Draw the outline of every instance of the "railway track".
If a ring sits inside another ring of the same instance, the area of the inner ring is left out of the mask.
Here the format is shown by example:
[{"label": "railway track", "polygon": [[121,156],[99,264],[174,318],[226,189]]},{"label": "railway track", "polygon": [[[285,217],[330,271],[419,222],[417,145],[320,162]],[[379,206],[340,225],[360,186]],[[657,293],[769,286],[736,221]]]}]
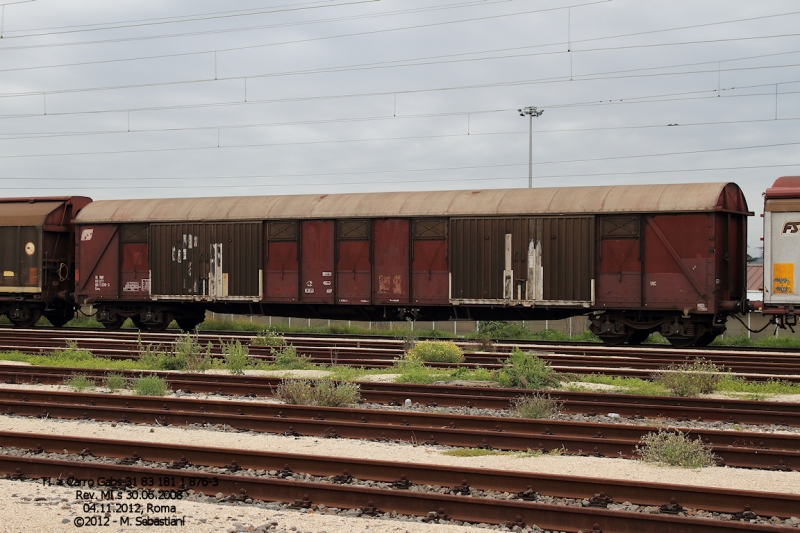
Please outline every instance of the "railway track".
[{"label": "railway track", "polygon": [[[669,419],[679,422],[694,420],[763,425],[770,424],[800,427],[800,404],[758,401],[662,397],[586,392],[548,391],[551,397],[563,403],[562,412],[592,416],[614,413],[627,418]],[[364,382],[359,384],[362,399],[366,402],[398,406],[404,404],[406,399],[416,404],[434,407],[472,407],[486,409],[507,409],[519,398],[534,391],[474,386],[420,385]],[[253,397],[272,397],[282,379],[266,377],[164,372],[146,372],[163,377],[174,391]],[[0,367],[0,383],[17,384],[61,384],[78,372],[101,382],[108,372],[99,370],[5,365]],[[130,378],[141,376],[142,371],[116,371]]]},{"label": "railway track", "polygon": [[[205,480],[233,500],[258,499],[291,503],[299,507],[320,506],[360,509],[368,515],[391,510],[410,515],[494,524],[537,525],[542,528],[575,531],[676,531],[781,531],[786,529],[756,523],[759,517],[791,517],[800,504],[800,496],[724,489],[696,489],[688,486],[606,480],[591,478],[337,458],[189,446],[174,446],[152,443],[0,432],[5,454],[0,455],[0,471],[13,478],[57,478],[67,472],[77,479],[113,478],[122,481],[113,488],[131,488],[137,476],[158,479],[156,486],[166,489],[188,488],[188,481]],[[609,504],[622,501],[652,508],[637,512],[608,510]],[[697,510],[728,515],[712,520],[676,516],[679,512],[695,514]],[[97,457],[117,459],[119,464],[93,462]],[[211,473],[200,467],[221,467],[226,473]],[[551,498],[570,499],[558,506],[548,502]],[[317,478],[309,481],[299,474],[309,474]],[[435,487],[448,487],[445,495]],[[577,503],[588,499],[588,506]],[[364,481],[377,482],[366,487]]]},{"label": "railway track", "polygon": [[[348,438],[505,450],[562,450],[566,453],[599,457],[634,457],[642,436],[659,428],[650,426],[456,415],[423,412],[315,407],[235,401],[212,401],[183,398],[159,398],[10,389],[4,389],[0,395],[0,413],[45,418],[91,419],[125,423],[210,426],[293,436],[312,436],[326,438]],[[706,442],[722,464],[730,466],[782,470],[800,470],[800,442],[794,434],[781,434],[691,429],[691,435]]]},{"label": "railway track", "polygon": [[[600,373],[624,377],[649,378],[653,371],[671,365],[680,365],[701,357],[746,379],[763,381],[771,379],[800,382],[800,353],[794,351],[722,350],[679,349],[654,346],[624,347],[609,347],[587,343],[580,345],[541,344],[497,342],[491,345],[494,352],[468,351],[482,348],[476,341],[455,341],[466,351],[463,366],[493,369],[499,368],[507,353],[517,346],[535,350],[540,357],[552,364],[557,371],[578,374]],[[40,353],[64,348],[68,342],[72,342],[98,356],[114,359],[128,359],[138,357],[142,345],[169,347],[181,335],[176,333],[149,333],[134,331],[117,331],[74,329],[65,330],[0,328],[0,351],[19,351],[25,353]],[[394,338],[287,335],[283,338],[297,349],[298,354],[307,355],[314,363],[344,365],[369,368],[381,368],[391,366],[395,360],[403,355],[403,340]],[[212,343],[212,355],[221,356],[221,342],[241,341],[247,345],[254,335],[237,333],[201,332],[196,339],[202,344]],[[249,346],[251,356],[267,360],[273,359],[268,346]],[[434,363],[433,366],[452,366]]]}]

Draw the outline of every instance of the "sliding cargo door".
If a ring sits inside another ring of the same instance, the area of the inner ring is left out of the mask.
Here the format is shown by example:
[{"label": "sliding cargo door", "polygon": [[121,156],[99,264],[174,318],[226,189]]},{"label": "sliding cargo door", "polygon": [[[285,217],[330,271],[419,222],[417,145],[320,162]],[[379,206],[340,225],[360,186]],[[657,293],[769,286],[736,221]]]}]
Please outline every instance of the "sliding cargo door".
[{"label": "sliding cargo door", "polygon": [[451,243],[452,299],[472,301],[476,303],[495,303],[513,299],[520,299],[523,295],[521,287],[527,279],[523,266],[527,261],[527,244],[530,234],[530,219],[514,218],[472,218],[468,219],[451,219]]},{"label": "sliding cargo door", "polygon": [[594,217],[560,217],[539,219],[537,223],[543,230],[536,236],[542,246],[543,298],[541,303],[549,305],[583,305],[593,303],[595,298],[594,259]]},{"label": "sliding cargo door", "polygon": [[546,218],[516,217],[512,218],[473,218],[451,219],[450,262],[452,276],[451,297],[454,303],[546,305],[583,305],[593,300],[593,217],[560,217]]},{"label": "sliding cargo door", "polygon": [[262,274],[261,262],[262,222],[236,222],[232,223],[152,224],[151,229],[150,251],[152,276],[151,289],[153,298],[201,300],[252,300],[257,301],[261,298]]}]

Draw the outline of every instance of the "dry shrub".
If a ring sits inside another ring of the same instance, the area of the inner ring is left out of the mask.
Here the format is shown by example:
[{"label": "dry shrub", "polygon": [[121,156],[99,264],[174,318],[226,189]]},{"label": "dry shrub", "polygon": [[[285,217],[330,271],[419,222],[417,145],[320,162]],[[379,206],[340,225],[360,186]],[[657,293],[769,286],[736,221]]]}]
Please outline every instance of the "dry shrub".
[{"label": "dry shrub", "polygon": [[359,385],[355,383],[337,382],[327,380],[284,379],[278,386],[275,394],[277,398],[288,404],[299,405],[311,405],[333,407],[343,406],[356,403],[360,400]]},{"label": "dry shrub", "polygon": [[463,362],[464,358],[462,351],[453,341],[421,341],[406,353],[406,359],[411,362],[418,363],[432,362],[459,363]]},{"label": "dry shrub", "polygon": [[549,419],[559,414],[563,406],[563,402],[551,398],[549,394],[537,393],[531,396],[527,396],[516,399],[514,403],[514,409],[517,415],[522,418],[533,419]]},{"label": "dry shrub", "polygon": [[715,465],[715,457],[708,445],[704,444],[700,438],[691,441],[688,435],[679,431],[669,431],[660,429],[657,433],[649,433],[641,438],[641,445],[635,448],[644,461],[688,468],[699,468]]},{"label": "dry shrub", "polygon": [[667,389],[677,396],[686,397],[713,392],[717,387],[722,377],[721,369],[712,363],[701,359],[697,359],[691,364],[685,363],[680,366],[673,365],[661,370],[653,376],[653,380]]}]

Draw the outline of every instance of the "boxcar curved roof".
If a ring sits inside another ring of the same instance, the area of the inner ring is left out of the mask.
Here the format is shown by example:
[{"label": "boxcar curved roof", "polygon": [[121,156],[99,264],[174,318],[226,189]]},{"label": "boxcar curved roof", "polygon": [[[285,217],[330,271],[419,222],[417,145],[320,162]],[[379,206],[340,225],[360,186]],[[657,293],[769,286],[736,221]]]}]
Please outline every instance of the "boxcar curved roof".
[{"label": "boxcar curved roof", "polygon": [[744,197],[738,186],[732,183],[573,187],[551,188],[334,194],[313,194],[305,195],[96,201],[84,208],[75,220],[79,223],[164,222],[380,217],[487,216],[624,213],[703,212],[725,211],[746,214],[748,210]]}]

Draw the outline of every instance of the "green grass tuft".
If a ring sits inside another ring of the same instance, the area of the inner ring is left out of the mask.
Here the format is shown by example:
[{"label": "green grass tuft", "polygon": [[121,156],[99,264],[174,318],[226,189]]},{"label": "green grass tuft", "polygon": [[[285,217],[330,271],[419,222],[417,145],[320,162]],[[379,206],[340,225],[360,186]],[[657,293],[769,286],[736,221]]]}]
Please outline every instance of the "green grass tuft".
[{"label": "green grass tuft", "polygon": [[293,370],[310,369],[315,368],[309,356],[303,355],[298,355],[294,346],[288,345],[277,351],[273,350],[274,358],[274,366],[278,369],[288,369]]},{"label": "green grass tuft", "polygon": [[526,353],[515,347],[509,356],[503,363],[503,367],[498,376],[498,380],[503,387],[538,389],[554,388],[559,386],[562,379],[547,361],[539,358],[534,353]]},{"label": "green grass tuft", "polygon": [[66,380],[65,385],[71,390],[75,392],[82,392],[90,389],[94,389],[95,385],[94,381],[85,374],[74,374]]},{"label": "green grass tuft", "polygon": [[670,431],[660,430],[656,433],[649,433],[641,438],[641,445],[635,448],[644,461],[688,468],[698,468],[711,466],[715,465],[715,458],[709,447],[703,443],[701,439],[691,440],[688,435],[679,431]]},{"label": "green grass tuft", "polygon": [[248,365],[249,351],[247,347],[242,345],[240,341],[236,340],[237,341],[222,344],[222,350],[226,367],[229,372],[234,375],[243,375],[245,369]]},{"label": "green grass tuft", "polygon": [[107,374],[103,385],[111,392],[115,392],[127,388],[128,384],[128,379],[121,374],[115,373]]},{"label": "green grass tuft", "polygon": [[680,366],[672,365],[653,375],[653,381],[663,386],[675,396],[687,397],[710,393],[716,390],[717,386],[721,379],[720,368],[713,364],[697,358],[692,364],[685,363]]},{"label": "green grass tuft", "polygon": [[251,346],[267,346],[275,348],[282,348],[287,345],[286,341],[281,333],[277,332],[272,329],[266,329],[261,331],[254,337],[250,343]]},{"label": "green grass tuft", "polygon": [[135,394],[141,396],[164,396],[170,391],[167,383],[163,378],[153,375],[134,379],[132,387]]},{"label": "green grass tuft", "polygon": [[668,390],[662,385],[645,380],[634,378],[628,378],[591,374],[593,375],[580,376],[579,380],[585,382],[609,385],[617,388],[610,392],[637,395],[662,396],[669,395]]}]

